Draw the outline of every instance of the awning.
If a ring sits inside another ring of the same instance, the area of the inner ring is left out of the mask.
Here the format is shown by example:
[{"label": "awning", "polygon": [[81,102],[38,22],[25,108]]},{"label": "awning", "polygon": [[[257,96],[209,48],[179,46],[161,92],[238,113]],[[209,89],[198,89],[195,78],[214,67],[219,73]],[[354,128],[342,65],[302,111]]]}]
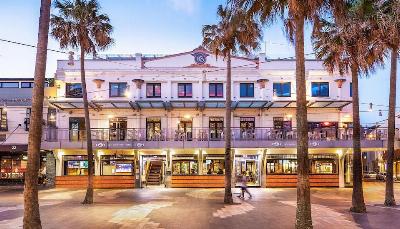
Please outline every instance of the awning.
[{"label": "awning", "polygon": [[[118,100],[96,101],[90,101],[89,104],[90,108],[98,110],[105,109],[132,109],[136,110],[145,109],[164,109],[168,110],[176,108],[179,109],[185,108],[192,109],[198,109],[203,110],[209,108],[225,108],[225,101],[221,100],[201,101],[195,101],[191,100],[185,101],[172,101],[166,102],[158,100],[140,100],[136,101]],[[296,101],[292,100],[282,101],[281,100],[275,101],[253,100],[247,100],[243,101],[232,101],[232,109],[246,108],[249,109],[253,108],[256,109],[289,108],[296,108]],[[308,108],[336,108],[340,109],[352,103],[352,101],[323,100],[325,101],[309,101],[307,105]],[[83,109],[83,101],[70,100],[66,101],[50,101],[51,104],[60,109]]]}]

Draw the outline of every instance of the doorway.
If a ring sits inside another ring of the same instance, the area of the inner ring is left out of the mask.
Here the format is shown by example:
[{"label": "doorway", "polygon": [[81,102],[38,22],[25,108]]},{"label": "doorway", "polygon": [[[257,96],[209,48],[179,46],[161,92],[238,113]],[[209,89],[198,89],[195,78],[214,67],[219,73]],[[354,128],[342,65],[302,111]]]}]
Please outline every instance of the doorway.
[{"label": "doorway", "polygon": [[123,141],[126,139],[127,123],[127,118],[126,118],[122,117],[124,118],[113,118],[109,120],[109,140],[112,141]]},{"label": "doorway", "polygon": [[179,139],[182,140],[191,141],[192,139],[192,120],[181,120],[178,124],[178,129]]},{"label": "doorway", "polygon": [[223,130],[224,126],[223,119],[222,117],[210,117],[209,124],[210,141],[211,140],[221,140],[223,137]]},{"label": "doorway", "polygon": [[260,163],[258,155],[236,155],[235,158],[235,164],[236,176],[246,175],[247,179],[247,185],[250,186],[256,186],[254,187],[260,186]]},{"label": "doorway", "polygon": [[161,118],[155,117],[157,118],[147,118],[146,121],[146,140],[149,141],[153,141],[159,139],[161,135]]},{"label": "doorway", "polygon": [[156,185],[156,186],[165,184],[165,178],[167,165],[166,162],[166,156],[162,155],[142,155],[141,160],[141,183],[142,187],[145,186],[152,185]]},{"label": "doorway", "polygon": [[243,139],[254,139],[255,137],[254,133],[255,131],[255,118],[253,117],[241,117],[240,120],[240,138]]},{"label": "doorway", "polygon": [[85,119],[82,117],[70,117],[69,120],[69,137],[70,141],[81,141],[86,139],[85,130]]}]

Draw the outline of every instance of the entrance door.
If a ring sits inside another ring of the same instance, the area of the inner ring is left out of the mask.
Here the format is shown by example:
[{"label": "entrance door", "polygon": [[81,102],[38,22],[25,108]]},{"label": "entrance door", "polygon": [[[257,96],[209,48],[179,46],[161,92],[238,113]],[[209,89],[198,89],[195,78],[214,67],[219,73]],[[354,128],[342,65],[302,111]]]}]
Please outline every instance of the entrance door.
[{"label": "entrance door", "polygon": [[185,140],[190,141],[192,140],[192,120],[188,121],[184,120],[186,121],[180,121],[178,124],[178,131],[182,136]]},{"label": "entrance door", "polygon": [[85,134],[85,119],[82,117],[70,117],[69,120],[69,137],[70,141],[81,141],[86,139]]},{"label": "entrance door", "polygon": [[167,163],[166,162],[166,157],[162,155],[142,155],[141,162],[141,169],[140,167],[141,173],[141,185],[161,185],[165,183],[165,179]]},{"label": "entrance door", "polygon": [[153,141],[159,139],[161,135],[161,119],[159,118],[147,118],[146,121],[146,140],[149,141]]},{"label": "entrance door", "polygon": [[251,155],[246,157],[242,156],[236,156],[235,158],[236,164],[235,162],[236,170],[236,177],[245,175],[247,178],[247,185],[252,186],[260,186],[260,164],[257,155]]},{"label": "entrance door", "polygon": [[109,132],[110,130],[109,136],[109,140],[112,141],[124,141],[126,138],[127,120],[127,118],[114,118],[109,120]]},{"label": "entrance door", "polygon": [[221,140],[223,136],[222,137],[224,125],[222,117],[210,117],[209,124],[210,140]]},{"label": "entrance door", "polygon": [[240,120],[240,138],[245,139],[254,139],[255,137],[254,130],[255,132],[255,118],[253,117],[241,117]]}]

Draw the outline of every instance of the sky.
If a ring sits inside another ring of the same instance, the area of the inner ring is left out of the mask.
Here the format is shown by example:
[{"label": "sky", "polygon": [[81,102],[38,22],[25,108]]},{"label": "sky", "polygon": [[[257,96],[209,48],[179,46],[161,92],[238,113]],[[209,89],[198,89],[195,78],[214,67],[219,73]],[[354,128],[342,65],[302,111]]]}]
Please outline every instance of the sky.
[{"label": "sky", "polygon": [[[109,15],[114,28],[113,37],[116,43],[103,53],[110,54],[133,54],[139,52],[145,54],[170,54],[188,51],[198,47],[201,43],[201,29],[204,24],[217,23],[216,9],[219,4],[224,4],[226,0],[99,0],[103,12]],[[0,38],[36,45],[37,40],[38,23],[40,0],[0,0]],[[367,77],[361,77],[360,86],[361,119],[362,123],[371,125],[376,122],[386,119],[388,110],[389,78],[389,65],[386,65]],[[35,61],[35,49],[6,43],[0,41],[0,77],[33,77]],[[294,56],[294,47],[286,39],[281,23],[277,23],[265,28],[262,49],[258,52],[266,52],[268,58],[282,58]],[[52,77],[56,71],[56,59],[66,59],[67,55],[56,53],[48,52],[46,77]],[[305,54],[313,51],[310,38],[310,30],[308,27],[305,38]],[[49,48],[59,49],[58,43],[50,37]],[[369,103],[373,103],[373,112],[367,112]],[[383,112],[379,117],[379,110]],[[400,99],[399,94],[396,101]]]}]

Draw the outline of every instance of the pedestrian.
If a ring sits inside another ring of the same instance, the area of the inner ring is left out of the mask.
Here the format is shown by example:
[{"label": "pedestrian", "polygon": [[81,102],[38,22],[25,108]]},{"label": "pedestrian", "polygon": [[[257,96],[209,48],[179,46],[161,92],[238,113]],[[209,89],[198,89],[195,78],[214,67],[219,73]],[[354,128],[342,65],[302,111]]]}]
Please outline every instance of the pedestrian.
[{"label": "pedestrian", "polygon": [[240,178],[238,179],[242,180],[240,182],[241,192],[240,196],[238,196],[239,198],[244,199],[244,195],[245,191],[249,196],[249,199],[252,199],[252,196],[247,187],[247,183],[248,179],[245,172],[244,171]]}]

